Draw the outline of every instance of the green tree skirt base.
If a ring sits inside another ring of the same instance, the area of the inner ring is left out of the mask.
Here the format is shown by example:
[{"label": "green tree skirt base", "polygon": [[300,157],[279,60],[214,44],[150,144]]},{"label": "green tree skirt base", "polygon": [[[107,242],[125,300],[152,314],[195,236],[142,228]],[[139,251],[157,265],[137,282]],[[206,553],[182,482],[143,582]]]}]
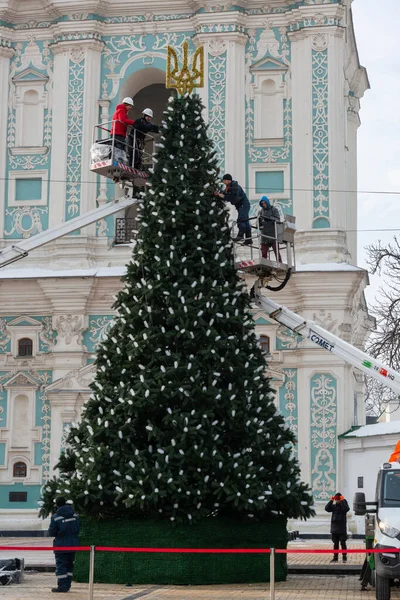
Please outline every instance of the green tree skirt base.
[{"label": "green tree skirt base", "polygon": [[[210,518],[192,526],[172,525],[166,521],[113,519],[100,521],[82,518],[81,545],[125,547],[149,547],[154,548],[171,547],[194,548],[287,548],[286,518],[278,516],[266,522],[237,521],[226,518]],[[269,582],[269,554],[212,554],[95,552],[95,582],[100,583],[129,584],[162,584],[195,585]],[[79,582],[88,582],[89,554],[81,552],[76,555],[74,579]],[[275,577],[277,581],[285,581],[287,573],[286,554],[278,554],[275,561]]]}]

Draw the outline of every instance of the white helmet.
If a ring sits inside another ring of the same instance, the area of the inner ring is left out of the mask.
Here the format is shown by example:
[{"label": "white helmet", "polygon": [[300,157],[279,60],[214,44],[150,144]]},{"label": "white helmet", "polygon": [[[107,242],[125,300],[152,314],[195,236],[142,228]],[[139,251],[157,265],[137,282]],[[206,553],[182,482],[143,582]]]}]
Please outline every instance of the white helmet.
[{"label": "white helmet", "polygon": [[125,97],[122,101],[123,104],[128,104],[132,106],[134,106],[134,102],[133,102],[132,98],[128,97]]},{"label": "white helmet", "polygon": [[153,118],[153,113],[152,109],[147,108],[143,110],[143,115],[149,116],[149,117]]}]

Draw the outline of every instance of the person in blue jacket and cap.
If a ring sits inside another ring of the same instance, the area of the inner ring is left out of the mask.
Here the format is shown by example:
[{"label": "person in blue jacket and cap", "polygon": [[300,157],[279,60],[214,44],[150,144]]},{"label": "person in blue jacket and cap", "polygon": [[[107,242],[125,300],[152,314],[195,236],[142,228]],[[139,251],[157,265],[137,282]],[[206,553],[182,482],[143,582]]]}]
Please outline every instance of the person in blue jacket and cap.
[{"label": "person in blue jacket and cap", "polygon": [[[79,518],[70,504],[67,504],[64,497],[58,497],[56,500],[57,511],[52,515],[48,532],[49,536],[54,536],[53,547],[75,547],[80,545],[79,537],[80,523]],[[65,593],[70,590],[72,582],[75,551],[62,551],[54,550],[56,565],[57,586],[50,591],[57,593]]]},{"label": "person in blue jacket and cap", "polygon": [[263,258],[268,258],[268,252],[270,247],[272,246],[277,261],[281,262],[282,260],[280,255],[278,241],[277,242],[276,222],[280,222],[280,215],[278,209],[271,204],[267,196],[263,196],[260,201],[259,224],[261,235],[261,252]]}]

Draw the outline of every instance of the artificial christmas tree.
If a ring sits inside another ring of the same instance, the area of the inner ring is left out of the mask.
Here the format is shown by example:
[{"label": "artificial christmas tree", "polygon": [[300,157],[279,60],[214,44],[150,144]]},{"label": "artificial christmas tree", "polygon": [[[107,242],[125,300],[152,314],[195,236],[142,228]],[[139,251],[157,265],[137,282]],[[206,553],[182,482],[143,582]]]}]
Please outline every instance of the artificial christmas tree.
[{"label": "artificial christmas tree", "polygon": [[[114,517],[128,519],[148,519],[149,524],[161,520],[163,531],[167,522],[171,531],[176,525],[189,531],[191,524],[211,522],[215,531],[218,521],[267,524],[278,516],[281,540],[287,517],[311,517],[312,492],[300,481],[298,463],[291,453],[295,439],[275,407],[265,370],[265,357],[257,342],[252,318],[250,297],[234,269],[227,211],[224,201],[213,194],[219,184],[214,152],[202,116],[202,105],[198,96],[186,96],[169,100],[154,169],[139,213],[140,225],[124,285],[115,302],[116,318],[108,337],[98,350],[96,375],[91,398],[84,408],[80,424],[73,426],[68,438],[68,448],[59,463],[60,475],[46,485],[43,497],[42,517],[51,512],[55,495],[66,495],[81,515],[106,518]],[[258,540],[257,544],[268,548],[268,541]],[[264,558],[263,577],[268,576]],[[238,546],[234,537],[229,545]],[[252,546],[251,535],[246,544]]]}]

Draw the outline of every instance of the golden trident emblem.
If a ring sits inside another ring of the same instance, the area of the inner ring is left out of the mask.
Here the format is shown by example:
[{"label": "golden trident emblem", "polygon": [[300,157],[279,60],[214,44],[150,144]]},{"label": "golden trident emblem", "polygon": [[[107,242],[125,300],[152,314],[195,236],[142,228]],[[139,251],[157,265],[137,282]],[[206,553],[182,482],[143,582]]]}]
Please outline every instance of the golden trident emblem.
[{"label": "golden trident emblem", "polygon": [[166,88],[173,88],[177,90],[180,95],[192,92],[194,88],[199,88],[204,86],[204,46],[198,47],[193,55],[191,69],[188,66],[188,41],[183,42],[183,66],[179,72],[178,56],[176,50],[168,45],[167,52],[167,61]]}]

